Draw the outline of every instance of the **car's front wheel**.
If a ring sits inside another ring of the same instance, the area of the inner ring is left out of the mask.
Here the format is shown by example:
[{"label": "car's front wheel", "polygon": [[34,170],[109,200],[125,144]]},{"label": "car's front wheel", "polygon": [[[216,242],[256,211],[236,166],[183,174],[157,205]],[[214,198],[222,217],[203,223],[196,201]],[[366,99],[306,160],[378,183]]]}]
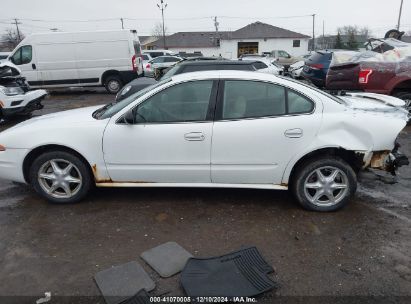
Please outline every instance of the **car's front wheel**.
[{"label": "car's front wheel", "polygon": [[90,189],[91,185],[91,176],[90,171],[84,161],[77,156],[68,152],[62,151],[54,151],[42,154],[34,160],[30,168],[30,180],[32,185],[37,192],[51,202],[56,203],[74,203],[79,201],[86,196]]},{"label": "car's front wheel", "polygon": [[299,202],[304,208],[309,210],[326,212],[338,210],[346,205],[354,194],[357,187],[357,181],[355,172],[350,165],[340,158],[330,157],[307,161],[298,168],[292,185],[294,194]]}]

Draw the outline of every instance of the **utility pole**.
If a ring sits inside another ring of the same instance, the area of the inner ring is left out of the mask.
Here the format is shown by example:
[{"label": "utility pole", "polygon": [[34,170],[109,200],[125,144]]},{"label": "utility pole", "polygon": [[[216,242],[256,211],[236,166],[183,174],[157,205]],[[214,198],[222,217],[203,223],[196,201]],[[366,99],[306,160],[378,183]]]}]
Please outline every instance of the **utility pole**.
[{"label": "utility pole", "polygon": [[322,42],[322,49],[325,49],[325,20],[323,20],[323,27]]},{"label": "utility pole", "polygon": [[120,18],[122,29],[124,29],[124,25],[123,18]]},{"label": "utility pole", "polygon": [[316,14],[314,14],[312,15],[313,19],[313,44],[312,48],[314,48],[311,50],[315,51],[315,18]]},{"label": "utility pole", "polygon": [[13,20],[15,21],[14,24],[16,25],[16,29],[18,37],[19,42],[21,41],[21,37],[18,25],[22,23],[18,22],[18,19],[16,18]]},{"label": "utility pole", "polygon": [[397,25],[397,29],[398,31],[400,30],[400,26],[402,13],[403,4],[403,0],[401,0],[400,8],[399,13],[398,21]]},{"label": "utility pole", "polygon": [[157,5],[160,10],[161,10],[162,14],[162,23],[163,39],[163,48],[166,49],[166,40],[165,31],[164,14],[164,10],[167,6],[167,4],[165,4],[163,0],[161,0],[161,7],[158,3]]},{"label": "utility pole", "polygon": [[217,20],[217,16],[215,16],[214,18],[215,34],[214,43],[217,47],[218,32],[219,22]]}]

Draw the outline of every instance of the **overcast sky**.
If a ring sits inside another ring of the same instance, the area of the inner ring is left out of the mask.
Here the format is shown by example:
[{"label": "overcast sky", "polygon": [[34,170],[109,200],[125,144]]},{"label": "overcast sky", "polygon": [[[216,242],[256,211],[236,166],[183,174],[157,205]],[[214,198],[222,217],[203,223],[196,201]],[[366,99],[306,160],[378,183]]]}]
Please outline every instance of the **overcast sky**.
[{"label": "overcast sky", "polygon": [[[189,31],[214,30],[214,23],[211,16],[219,16],[220,30],[235,30],[252,22],[259,21],[310,35],[312,31],[312,17],[306,16],[316,14],[316,36],[322,34],[322,24],[324,20],[326,34],[335,34],[338,26],[349,25],[368,26],[375,36],[381,36],[389,29],[394,28],[397,22],[400,0],[383,1],[377,0],[273,0],[164,0],[168,5],[165,11],[166,26],[171,33],[181,31]],[[33,32],[46,31],[53,27],[63,31],[78,30],[115,29],[121,28],[120,16],[124,18],[124,23],[126,28],[136,29],[140,35],[150,35],[155,24],[161,21],[161,13],[156,4],[161,0],[12,0],[8,1],[2,0],[3,4],[0,13],[0,32],[12,26],[10,23],[14,17],[20,19],[20,28],[26,34]],[[411,0],[404,0],[401,30],[411,31]]]}]

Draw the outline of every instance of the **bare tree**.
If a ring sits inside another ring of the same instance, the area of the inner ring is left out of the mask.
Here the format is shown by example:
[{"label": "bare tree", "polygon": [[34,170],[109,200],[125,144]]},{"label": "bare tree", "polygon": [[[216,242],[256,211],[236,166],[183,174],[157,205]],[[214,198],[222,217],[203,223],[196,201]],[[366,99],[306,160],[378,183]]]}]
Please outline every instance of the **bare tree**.
[{"label": "bare tree", "polygon": [[5,30],[7,31],[0,37],[2,47],[6,49],[12,50],[13,49],[18,45],[20,41],[24,39],[24,35],[20,32],[20,38],[16,30],[10,28]]},{"label": "bare tree", "polygon": [[[162,24],[163,23],[160,22],[156,23],[152,31],[152,36],[157,38],[159,39],[163,37],[163,31]],[[168,30],[166,26],[165,29],[165,34],[167,35]]]},{"label": "bare tree", "polygon": [[362,36],[368,39],[372,34],[371,30],[367,27],[361,27],[361,28],[356,25],[345,25],[347,26],[340,27],[336,30],[343,36],[348,36],[352,35],[357,36]]}]

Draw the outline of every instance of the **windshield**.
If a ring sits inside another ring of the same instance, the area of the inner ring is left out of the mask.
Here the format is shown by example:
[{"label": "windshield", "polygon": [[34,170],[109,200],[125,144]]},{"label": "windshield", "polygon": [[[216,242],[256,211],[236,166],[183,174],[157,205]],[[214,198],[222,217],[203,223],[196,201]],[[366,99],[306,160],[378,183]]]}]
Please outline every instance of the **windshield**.
[{"label": "windshield", "polygon": [[165,80],[175,75],[179,69],[179,65],[176,65],[174,66],[159,79],[161,80]]},{"label": "windshield", "polygon": [[93,113],[93,117],[97,119],[103,119],[110,118],[117,113],[137,99],[145,94],[150,91],[166,83],[172,79],[168,79],[168,80],[161,81],[157,83],[147,87],[139,91],[132,95],[117,103],[111,103],[99,109]]}]

